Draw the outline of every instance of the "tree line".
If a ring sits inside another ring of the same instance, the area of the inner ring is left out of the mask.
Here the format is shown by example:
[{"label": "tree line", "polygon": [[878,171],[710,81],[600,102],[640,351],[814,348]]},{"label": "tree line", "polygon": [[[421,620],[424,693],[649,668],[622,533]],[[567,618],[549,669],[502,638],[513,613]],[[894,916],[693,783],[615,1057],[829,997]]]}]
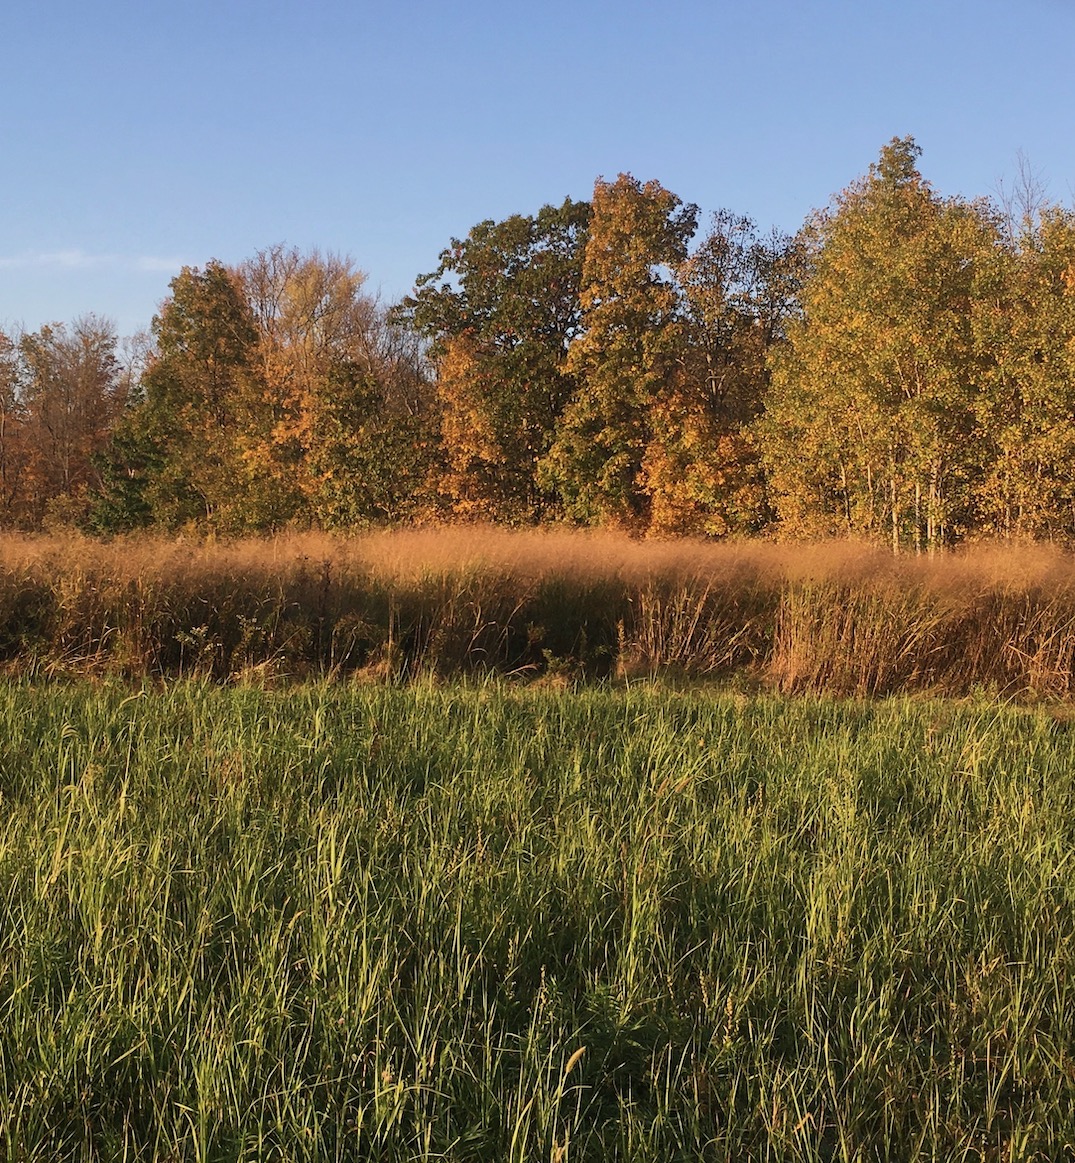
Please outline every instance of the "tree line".
[{"label": "tree line", "polygon": [[921,551],[983,536],[1075,539],[1075,212],[1047,202],[1028,179],[1019,198],[971,200],[940,195],[921,174],[913,138],[886,144],[877,162],[792,235],[761,232],[751,219],[721,209],[707,219],[660,184],[626,175],[596,182],[592,197],[477,225],[442,251],[438,265],[397,305],[379,303],[350,259],[275,246],[234,267],[213,261],[175,277],[147,338],[123,352],[110,325],[94,317],[0,339],[0,524],[13,529],[73,525],[98,533],[195,527],[232,535],[295,526],[338,528],[421,522],[570,523],[613,526],[641,535],[866,537]]}]

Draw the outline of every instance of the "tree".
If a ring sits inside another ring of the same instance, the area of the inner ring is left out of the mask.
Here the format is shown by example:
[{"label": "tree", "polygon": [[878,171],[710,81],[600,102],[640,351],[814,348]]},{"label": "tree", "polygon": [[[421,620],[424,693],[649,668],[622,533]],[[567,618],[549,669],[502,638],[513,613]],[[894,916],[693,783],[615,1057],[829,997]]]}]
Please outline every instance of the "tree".
[{"label": "tree", "polygon": [[544,205],[534,216],[514,215],[500,222],[483,221],[441,253],[439,269],[420,278],[414,295],[404,301],[400,315],[428,342],[437,373],[443,463],[438,486],[453,514],[509,521],[534,521],[549,511],[556,494],[539,481],[538,465],[548,450],[564,408],[575,387],[564,367],[565,354],[580,325],[579,287],[590,212],[588,203],[567,200],[559,206]]},{"label": "tree", "polygon": [[82,497],[99,482],[94,459],[108,442],[109,434],[126,401],[126,387],[116,355],[116,336],[111,325],[90,314],[75,321],[70,330],[62,324],[47,325],[20,338],[18,350],[21,372],[17,411],[21,435],[28,520],[36,526],[65,498],[69,501]]},{"label": "tree", "polygon": [[152,505],[154,489],[165,471],[165,455],[158,440],[152,418],[140,402],[136,402],[118,419],[107,445],[96,455],[94,463],[100,481],[90,497],[85,522],[87,530],[101,534],[124,533],[149,527],[159,518]]},{"label": "tree", "polygon": [[386,312],[362,290],[364,276],[349,259],[277,246],[261,252],[234,270],[212,260],[204,269],[186,268],[171,283],[172,294],[153,323],[156,344],[141,379],[141,396],[123,418],[99,464],[103,483],[94,505],[93,521],[102,531],[152,524],[175,527],[189,523],[229,533],[273,529],[289,523],[354,524],[396,518],[420,505],[431,445],[427,381],[417,339],[389,321]]},{"label": "tree", "polygon": [[1070,467],[1075,459],[1075,213],[1040,203],[1021,217],[1021,226],[1006,235],[1006,245],[997,248],[975,308],[976,337],[981,350],[990,357],[990,373],[980,411],[981,430],[988,443],[992,464],[980,488],[979,507],[985,529],[995,535],[1075,540],[1075,484]]},{"label": "tree", "polygon": [[937,196],[916,168],[920,150],[909,137],[889,143],[867,176],[847,189],[810,225],[811,267],[802,292],[802,318],[788,323],[788,343],[775,353],[766,419],[759,427],[772,490],[784,525],[791,531],[887,536],[894,547],[933,548],[954,539],[973,525],[975,489],[983,471],[977,419],[987,364],[974,338],[971,315],[980,273],[987,268],[998,239],[996,223],[986,206]]},{"label": "tree", "polygon": [[349,259],[316,251],[307,254],[279,245],[260,252],[242,264],[236,273],[251,309],[257,333],[251,373],[243,380],[237,434],[252,524],[266,526],[302,516],[309,518],[318,486],[309,461],[321,438],[318,420],[329,384],[343,384],[335,369],[357,359],[374,307],[372,300],[361,291],[366,277]]},{"label": "tree", "polygon": [[26,456],[23,411],[19,397],[19,367],[17,343],[0,331],[0,520],[6,525],[16,524],[24,479]]},{"label": "tree", "polygon": [[366,277],[349,258],[276,247],[260,252],[239,268],[259,332],[257,354],[258,374],[249,400],[246,457],[251,466],[258,465],[277,496],[291,489],[296,495],[295,509],[322,524],[333,526],[378,523],[412,513],[422,504],[432,445],[432,410],[425,366],[415,337],[363,289]]},{"label": "tree", "polygon": [[425,367],[410,333],[395,334],[392,326],[382,319],[377,357],[372,370],[357,363],[341,363],[331,371],[316,422],[316,438],[308,456],[308,469],[316,484],[312,514],[325,527],[358,527],[423,519],[433,507],[431,476],[436,460],[438,417]]},{"label": "tree", "polygon": [[568,515],[587,522],[609,522],[639,531],[648,527],[651,502],[643,464],[653,436],[653,408],[674,390],[683,349],[684,327],[673,271],[686,259],[688,243],[695,229],[697,211],[654,181],[643,183],[623,173],[614,182],[596,181],[589,235],[585,248],[580,296],[583,330],[570,344],[564,370],[577,381],[577,390],[557,425],[554,442],[541,464],[542,480],[560,491]]},{"label": "tree", "polygon": [[725,535],[756,532],[769,518],[765,486],[752,426],[762,409],[768,379],[766,353],[783,335],[784,324],[796,308],[798,249],[796,241],[776,232],[761,238],[752,220],[722,210],[714,215],[709,233],[676,270],[685,332],[679,373],[673,389],[655,402],[652,417],[653,434],[643,462],[647,490],[651,498],[650,533]]},{"label": "tree", "polygon": [[221,263],[213,259],[202,269],[186,267],[170,282],[172,293],[152,322],[157,349],[143,378],[143,413],[132,427],[144,449],[139,459],[155,468],[144,482],[144,499],[158,524],[173,528],[188,522],[205,523],[222,530],[237,531],[253,525],[245,511],[243,445],[237,434],[248,396],[259,334],[240,278]]}]

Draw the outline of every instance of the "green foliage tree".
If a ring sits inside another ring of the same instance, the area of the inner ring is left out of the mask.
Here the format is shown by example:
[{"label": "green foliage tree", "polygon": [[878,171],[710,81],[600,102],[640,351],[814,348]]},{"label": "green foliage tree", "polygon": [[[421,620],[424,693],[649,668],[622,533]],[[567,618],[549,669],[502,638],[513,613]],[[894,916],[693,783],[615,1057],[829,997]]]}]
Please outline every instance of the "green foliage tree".
[{"label": "green foliage tree", "polygon": [[249,527],[244,512],[242,445],[236,434],[254,366],[258,332],[240,279],[223,264],[213,259],[202,269],[185,267],[170,283],[172,293],[152,322],[156,348],[142,379],[143,397],[136,416],[126,418],[121,443],[113,443],[114,475],[121,472],[124,455],[133,460],[126,490],[138,492],[140,500],[127,499],[138,511],[147,506],[156,524],[172,529],[191,522],[230,532]]},{"label": "green foliage tree", "polygon": [[330,370],[314,421],[314,439],[307,457],[308,470],[315,485],[312,500],[313,517],[325,528],[358,527],[422,520],[435,505],[435,479],[439,414],[426,364],[413,334],[378,315],[366,359],[339,362]]},{"label": "green foliage tree", "polygon": [[158,519],[152,504],[152,496],[165,467],[165,455],[155,431],[146,423],[151,419],[145,409],[135,405],[117,423],[106,446],[94,460],[100,482],[89,499],[85,523],[87,530],[100,534],[124,533],[150,527]]},{"label": "green foliage tree", "polygon": [[589,203],[566,200],[559,206],[545,205],[533,216],[514,215],[498,223],[488,219],[474,227],[464,240],[454,239],[440,257],[439,269],[420,278],[414,295],[404,301],[400,315],[428,342],[435,365],[441,420],[442,465],[437,486],[454,515],[508,521],[534,521],[550,511],[556,494],[539,481],[538,464],[549,449],[554,431],[575,386],[564,365],[567,348],[580,326],[579,288],[590,213]]}]

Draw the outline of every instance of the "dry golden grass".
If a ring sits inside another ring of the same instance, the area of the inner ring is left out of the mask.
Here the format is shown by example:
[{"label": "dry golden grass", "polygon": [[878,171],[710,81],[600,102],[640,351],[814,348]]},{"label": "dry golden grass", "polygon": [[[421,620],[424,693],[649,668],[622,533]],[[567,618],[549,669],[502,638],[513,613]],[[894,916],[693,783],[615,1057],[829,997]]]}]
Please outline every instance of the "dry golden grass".
[{"label": "dry golden grass", "polygon": [[213,542],[135,538],[104,543],[82,538],[0,537],[0,658],[12,671],[101,671],[133,674],[203,673],[218,679],[313,674],[398,676],[483,670],[565,677],[672,673],[726,676],[739,672],[783,690],[869,695],[917,689],[959,694],[978,689],[1009,695],[1067,698],[1075,691],[1075,558],[1044,546],[982,546],[938,557],[894,557],[876,547],[846,542],[803,546],[757,542],[635,541],[613,534],[556,530],[515,532],[467,526],[463,529],[387,532],[347,538],[310,534],[256,540]]}]

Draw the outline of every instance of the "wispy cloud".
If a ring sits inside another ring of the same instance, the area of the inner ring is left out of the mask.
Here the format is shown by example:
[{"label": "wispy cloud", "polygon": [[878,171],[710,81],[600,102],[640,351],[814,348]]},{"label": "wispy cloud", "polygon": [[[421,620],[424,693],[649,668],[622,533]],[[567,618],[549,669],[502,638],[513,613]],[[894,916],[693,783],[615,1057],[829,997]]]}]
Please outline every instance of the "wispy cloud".
[{"label": "wispy cloud", "polygon": [[65,251],[26,253],[21,255],[0,257],[0,268],[9,269],[43,268],[52,267],[67,269],[107,265],[106,256],[92,256],[80,250],[65,250]]},{"label": "wispy cloud", "polygon": [[20,255],[0,256],[0,270],[45,270],[49,269],[66,270],[130,270],[142,272],[176,272],[186,263],[182,258],[151,255],[134,256],[109,254],[94,254],[78,249],[49,252],[28,252]]},{"label": "wispy cloud", "polygon": [[180,258],[155,256],[140,256],[130,261],[132,261],[137,270],[152,272],[177,272],[184,266],[190,266],[195,265],[188,260]]}]

